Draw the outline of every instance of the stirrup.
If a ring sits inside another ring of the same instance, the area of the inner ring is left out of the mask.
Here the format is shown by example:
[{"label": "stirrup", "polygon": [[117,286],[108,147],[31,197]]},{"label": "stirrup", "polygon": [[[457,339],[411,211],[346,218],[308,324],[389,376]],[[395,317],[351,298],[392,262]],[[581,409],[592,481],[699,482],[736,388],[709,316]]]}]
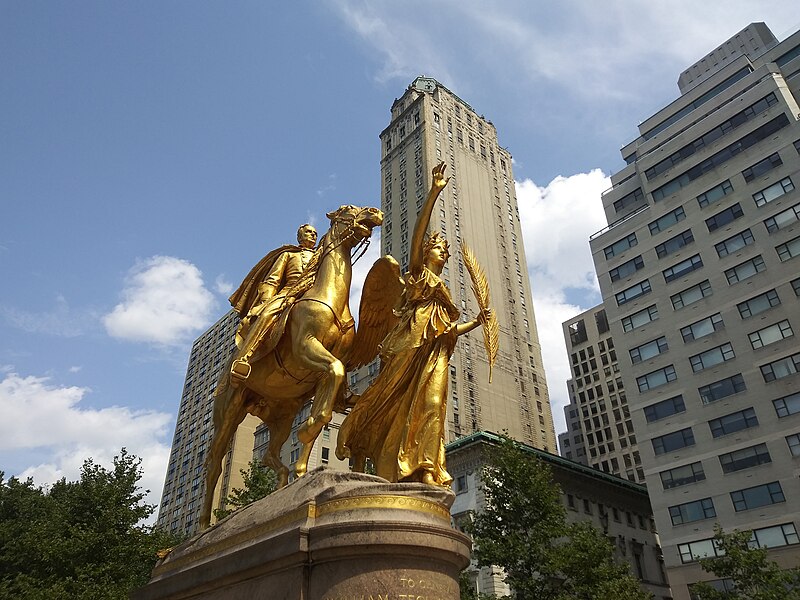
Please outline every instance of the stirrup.
[{"label": "stirrup", "polygon": [[246,380],[249,376],[251,372],[251,366],[246,358],[241,358],[233,362],[231,369],[232,383],[235,382],[237,383]]}]

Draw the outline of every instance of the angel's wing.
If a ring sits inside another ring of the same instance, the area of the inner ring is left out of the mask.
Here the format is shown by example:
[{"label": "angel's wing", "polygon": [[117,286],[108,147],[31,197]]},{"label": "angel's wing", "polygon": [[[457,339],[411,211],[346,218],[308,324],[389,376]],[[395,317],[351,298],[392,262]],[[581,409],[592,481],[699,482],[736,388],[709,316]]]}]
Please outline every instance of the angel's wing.
[{"label": "angel's wing", "polygon": [[397,322],[397,318],[393,311],[404,290],[405,282],[401,276],[398,262],[389,254],[375,261],[367,276],[362,291],[359,312],[359,322],[347,369],[352,370],[370,362],[378,355],[378,345]]}]

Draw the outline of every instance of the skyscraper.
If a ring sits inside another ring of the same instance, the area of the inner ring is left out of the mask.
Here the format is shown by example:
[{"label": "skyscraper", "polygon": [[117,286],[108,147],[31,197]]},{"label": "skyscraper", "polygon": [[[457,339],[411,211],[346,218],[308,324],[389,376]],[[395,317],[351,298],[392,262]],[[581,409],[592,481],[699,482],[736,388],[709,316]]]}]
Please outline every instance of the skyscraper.
[{"label": "skyscraper", "polygon": [[537,447],[555,452],[556,442],[535,319],[513,179],[511,154],[499,145],[494,125],[435,79],[419,76],[392,105],[390,125],[380,134],[382,149],[381,158],[382,206],[385,216],[382,232],[383,253],[396,257],[404,273],[408,265],[409,241],[417,215],[429,188],[432,167],[444,160],[451,179],[434,211],[431,228],[444,234],[452,244],[451,257],[442,275],[463,315],[471,317],[479,312],[458,246],[463,242],[472,248],[487,274],[501,330],[499,355],[493,371],[493,384],[488,384],[488,365],[480,329],[461,338],[451,362],[450,405],[448,409],[448,438],[452,440],[478,430],[498,431],[507,430],[511,436]]},{"label": "skyscraper", "polygon": [[[610,224],[590,241],[608,320],[616,348],[657,525],[675,599],[688,599],[690,583],[711,577],[700,569],[698,558],[714,554],[713,525],[754,530],[752,545],[770,548],[770,556],[784,566],[797,563],[800,556],[800,479],[796,476],[800,458],[800,354],[796,335],[800,334],[800,196],[796,188],[800,174],[800,31],[779,44],[764,23],[751,24],[685,71],[679,79],[680,97],[640,124],[640,136],[621,150],[628,165],[612,177],[613,188],[601,198]],[[713,584],[724,589],[731,582],[720,580]]]},{"label": "skyscraper", "polygon": [[624,385],[620,372],[617,353],[604,308],[600,305],[570,319],[562,324],[573,376],[568,382],[571,403],[564,409],[569,430],[558,437],[562,456],[635,482],[644,483],[645,479]]},{"label": "skyscraper", "polygon": [[[194,341],[189,359],[182,396],[178,412],[168,467],[157,520],[159,526],[173,532],[191,535],[198,531],[198,517],[205,495],[204,463],[206,450],[213,435],[213,411],[214,391],[222,369],[227,364],[234,347],[234,338],[239,319],[237,314],[231,310]],[[238,428],[224,460],[223,472],[214,491],[214,507],[218,509],[220,499],[225,498],[234,487],[242,487],[243,483],[240,470],[246,468],[253,456],[254,432],[261,420],[249,415]]]}]

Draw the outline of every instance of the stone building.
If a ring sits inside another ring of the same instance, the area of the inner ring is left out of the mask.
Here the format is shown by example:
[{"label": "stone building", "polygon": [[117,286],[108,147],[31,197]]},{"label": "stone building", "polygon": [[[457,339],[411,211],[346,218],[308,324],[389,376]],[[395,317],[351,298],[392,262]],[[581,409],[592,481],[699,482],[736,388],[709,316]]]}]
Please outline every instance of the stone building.
[{"label": "stone building", "polygon": [[[567,510],[568,522],[590,521],[607,535],[615,546],[617,560],[629,563],[632,574],[640,580],[643,588],[653,594],[655,600],[664,600],[672,597],[666,580],[658,537],[655,531],[647,491],[643,485],[597,470],[532,447],[526,446],[531,455],[545,462],[552,470],[554,481],[561,487],[563,503]],[[456,526],[486,505],[480,484],[480,471],[485,466],[487,449],[499,441],[499,436],[486,432],[477,432],[453,442],[446,447],[448,472],[454,477],[453,491],[457,494],[451,513]],[[469,571],[479,592],[500,596],[508,594],[510,590],[503,580],[503,573],[498,567],[477,569],[474,565]]]}]

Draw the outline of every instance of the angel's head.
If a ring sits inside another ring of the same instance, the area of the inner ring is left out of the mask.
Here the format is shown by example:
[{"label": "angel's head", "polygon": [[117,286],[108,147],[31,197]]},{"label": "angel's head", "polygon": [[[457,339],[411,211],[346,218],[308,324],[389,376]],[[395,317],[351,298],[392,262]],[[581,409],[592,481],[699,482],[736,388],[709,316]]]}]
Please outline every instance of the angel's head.
[{"label": "angel's head", "polygon": [[449,247],[449,243],[439,232],[435,232],[427,238],[423,247],[423,255],[426,266],[435,267],[440,271],[444,264],[450,256]]}]

